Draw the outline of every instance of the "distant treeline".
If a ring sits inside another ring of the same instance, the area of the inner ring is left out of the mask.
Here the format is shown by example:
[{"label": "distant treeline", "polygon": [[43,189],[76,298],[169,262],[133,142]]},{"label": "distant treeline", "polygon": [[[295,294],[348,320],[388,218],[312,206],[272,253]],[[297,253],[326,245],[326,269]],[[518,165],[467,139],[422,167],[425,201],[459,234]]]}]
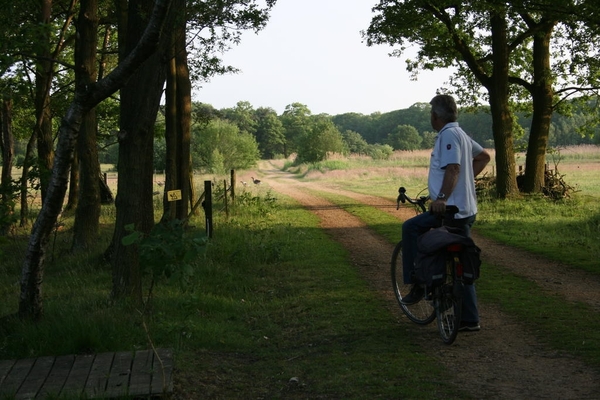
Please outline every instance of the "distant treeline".
[{"label": "distant treeline", "polygon": [[[398,126],[405,125],[414,127],[422,137],[432,130],[430,123],[430,109],[427,103],[417,103],[408,108],[384,113],[375,113],[368,115],[356,113],[348,113],[336,115],[331,118],[340,131],[350,130],[358,133],[369,143],[386,143],[388,137]],[[552,124],[548,146],[555,147],[585,144],[600,144],[599,128],[589,126],[589,120],[583,112],[574,111],[571,116],[565,116],[555,113],[552,119]],[[487,108],[482,107],[475,111],[461,111],[458,120],[462,128],[477,141],[486,147],[493,148],[492,119]],[[517,113],[520,131],[515,133],[515,144],[520,150],[526,147],[531,119],[525,112]]]},{"label": "distant treeline", "polygon": [[[194,103],[192,109],[192,161],[194,169],[209,172],[223,172],[231,168],[242,169],[251,167],[259,159],[282,158],[296,153],[298,162],[314,162],[323,160],[331,153],[368,155],[375,159],[384,159],[390,156],[394,150],[414,150],[432,148],[436,134],[430,125],[430,106],[426,103],[417,103],[408,108],[384,113],[374,113],[367,115],[356,113],[346,113],[332,116],[327,114],[314,115],[307,106],[300,103],[291,103],[280,116],[273,108],[264,107],[254,108],[250,103],[241,101],[233,108],[216,109],[209,104]],[[575,109],[570,116],[554,114],[549,141],[550,147],[600,143],[600,135],[590,116],[584,112]],[[460,110],[459,123],[475,140],[488,148],[494,148],[491,116],[484,106],[476,110]],[[154,163],[156,169],[163,170],[165,165],[164,120],[159,118],[155,133]],[[526,150],[530,118],[526,113],[517,113],[518,123],[513,136],[517,151]],[[100,151],[101,162],[116,164],[118,157],[118,146],[109,140],[104,142]]]}]

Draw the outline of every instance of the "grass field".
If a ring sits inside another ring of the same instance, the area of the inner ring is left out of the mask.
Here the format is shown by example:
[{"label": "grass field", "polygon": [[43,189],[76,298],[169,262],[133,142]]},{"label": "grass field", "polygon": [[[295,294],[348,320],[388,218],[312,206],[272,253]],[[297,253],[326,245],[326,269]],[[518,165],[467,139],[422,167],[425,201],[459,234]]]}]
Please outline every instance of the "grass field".
[{"label": "grass field", "polygon": [[[203,390],[193,397],[238,398],[242,392],[250,398],[469,398],[468,390],[448,384],[448,372],[412,340],[409,331],[402,335],[390,313],[352,267],[346,251],[320,230],[317,218],[290,199],[249,190],[239,198],[238,209],[228,218],[217,212],[216,234],[185,280],[160,278],[146,310],[125,302],[110,302],[111,270],[101,257],[110,240],[115,208],[103,207],[103,228],[96,248],[85,254],[69,254],[72,216],[65,215],[66,228],[58,231],[52,239],[44,280],[45,318],[38,325],[5,317],[0,324],[0,359],[147,348],[150,339],[155,346],[175,348],[179,374],[191,379],[188,390]],[[598,174],[600,170],[600,148],[563,149],[558,169],[578,191],[569,199],[550,201],[534,196],[507,201],[481,200],[477,229],[485,235],[558,259],[600,276],[600,216]],[[600,368],[600,324],[594,313],[580,304],[569,304],[536,288],[533,283],[491,267],[488,280],[480,285],[483,300],[502,305],[508,314],[530,319],[539,336],[555,348],[584,358],[590,366]],[[429,152],[396,153],[392,160],[373,162],[360,158],[332,160],[295,170],[304,181],[319,180],[346,189],[395,200],[400,184],[416,195],[425,185]],[[27,243],[26,231],[0,239],[0,318],[13,314],[18,308],[20,269]],[[359,217],[371,226],[391,226],[398,223],[376,209],[361,207]],[[289,381],[299,376],[306,385],[290,388]],[[212,177],[197,177],[197,187]],[[343,203],[344,199],[331,196],[332,202]],[[381,236],[392,238],[390,231],[381,231]],[[195,225],[203,227],[201,216]],[[219,387],[207,385],[215,380]]]}]

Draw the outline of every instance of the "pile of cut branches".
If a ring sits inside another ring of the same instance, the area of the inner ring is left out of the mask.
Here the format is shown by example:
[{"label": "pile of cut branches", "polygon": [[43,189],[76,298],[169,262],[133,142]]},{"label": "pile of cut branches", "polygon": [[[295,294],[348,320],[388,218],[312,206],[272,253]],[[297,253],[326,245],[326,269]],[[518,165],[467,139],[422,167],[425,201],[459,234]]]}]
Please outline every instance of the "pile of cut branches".
[{"label": "pile of cut branches", "polygon": [[545,173],[544,186],[542,189],[542,193],[546,196],[554,200],[559,200],[565,198],[570,198],[571,194],[577,192],[578,190],[567,183],[564,179],[564,175],[559,173],[558,170],[557,165],[555,165],[555,169],[546,169]]}]

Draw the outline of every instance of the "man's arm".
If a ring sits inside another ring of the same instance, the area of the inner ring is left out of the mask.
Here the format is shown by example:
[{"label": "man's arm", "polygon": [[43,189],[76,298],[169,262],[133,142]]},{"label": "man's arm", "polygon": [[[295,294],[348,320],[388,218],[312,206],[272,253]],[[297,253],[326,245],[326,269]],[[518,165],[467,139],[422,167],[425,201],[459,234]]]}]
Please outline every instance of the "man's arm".
[{"label": "man's arm", "polygon": [[491,159],[490,154],[484,149],[483,151],[473,158],[473,170],[474,176],[476,176],[480,174],[489,162]]}]

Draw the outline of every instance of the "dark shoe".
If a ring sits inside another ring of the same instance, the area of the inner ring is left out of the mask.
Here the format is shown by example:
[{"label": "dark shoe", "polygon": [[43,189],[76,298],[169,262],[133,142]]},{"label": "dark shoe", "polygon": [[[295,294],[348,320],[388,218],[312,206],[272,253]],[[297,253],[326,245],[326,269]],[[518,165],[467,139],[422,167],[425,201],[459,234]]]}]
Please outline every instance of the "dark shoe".
[{"label": "dark shoe", "polygon": [[466,322],[462,321],[459,327],[459,331],[468,331],[472,332],[479,331],[481,328],[479,323],[475,322]]},{"label": "dark shoe", "polygon": [[401,303],[405,305],[412,305],[417,303],[424,297],[425,291],[423,285],[419,284],[414,284],[411,289],[408,295],[404,297],[401,299]]}]

